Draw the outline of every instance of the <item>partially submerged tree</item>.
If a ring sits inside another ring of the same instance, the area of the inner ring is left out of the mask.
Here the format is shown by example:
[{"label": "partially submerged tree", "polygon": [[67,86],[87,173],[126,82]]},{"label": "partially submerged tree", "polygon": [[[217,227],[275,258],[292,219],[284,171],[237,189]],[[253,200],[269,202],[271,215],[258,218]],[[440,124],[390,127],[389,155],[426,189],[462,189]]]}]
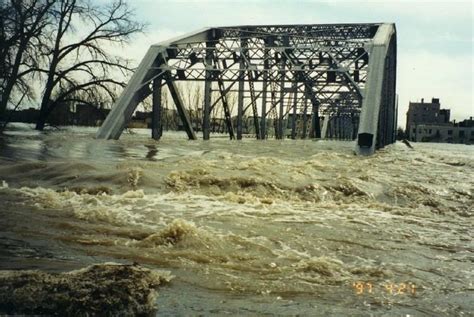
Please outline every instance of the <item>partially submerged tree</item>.
[{"label": "partially submerged tree", "polygon": [[45,84],[41,102],[40,115],[35,129],[43,130],[48,116],[58,105],[70,101],[85,102],[99,91],[105,92],[113,101],[116,97],[115,88],[126,84],[122,81],[131,70],[129,60],[111,53],[110,50],[127,42],[133,34],[143,31],[144,25],[134,21],[132,12],[125,1],[119,0],[103,7],[84,0],[64,0],[56,1],[52,9],[52,14],[55,24],[51,28],[49,44],[40,54],[49,61],[44,69],[40,67],[35,70],[45,75]]},{"label": "partially submerged tree", "polygon": [[42,48],[44,40],[44,31],[50,22],[49,15],[55,0],[12,0],[0,2],[0,106],[0,121],[5,121],[5,112],[9,104],[15,108],[26,98],[32,99],[33,95],[30,79],[38,65],[38,49]]},{"label": "partially submerged tree", "polygon": [[124,85],[123,81],[132,69],[129,60],[111,52],[120,49],[133,35],[143,30],[144,25],[134,20],[133,13],[124,0],[99,4],[89,0],[1,0],[0,6],[0,121],[6,121],[5,114],[7,107],[14,108],[27,98],[33,99],[35,91],[41,92],[40,114],[36,129],[44,129],[47,118],[56,107],[73,102],[92,103],[98,94],[105,95],[112,101],[115,97],[117,88]]},{"label": "partially submerged tree", "polygon": [[402,127],[398,127],[397,130],[397,140],[403,140],[407,138],[408,136],[406,132],[404,131]]}]

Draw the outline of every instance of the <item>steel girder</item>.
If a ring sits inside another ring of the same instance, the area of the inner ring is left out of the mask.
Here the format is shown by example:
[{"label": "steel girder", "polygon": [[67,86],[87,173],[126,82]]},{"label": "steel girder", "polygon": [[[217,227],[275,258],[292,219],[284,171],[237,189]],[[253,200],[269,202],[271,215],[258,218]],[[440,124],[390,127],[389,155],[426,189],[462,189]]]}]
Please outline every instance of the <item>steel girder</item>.
[{"label": "steel girder", "polygon": [[[168,86],[186,131],[190,139],[196,139],[186,108],[174,82],[181,81],[204,81],[204,95],[202,121],[204,139],[209,139],[211,110],[218,106],[222,111],[230,137],[234,138],[234,124],[238,139],[242,138],[244,118],[251,115],[257,139],[267,138],[268,119],[273,119],[276,137],[307,137],[308,121],[312,123],[308,134],[315,138],[358,139],[356,151],[361,154],[367,154],[394,141],[395,122],[396,118],[395,107],[396,38],[394,24],[329,24],[325,25],[280,25],[223,27],[210,28],[151,46],[97,134],[98,138],[118,139],[139,103],[153,92],[153,139],[161,138],[160,114],[161,98],[157,95],[164,84]],[[237,91],[237,111],[232,112],[229,105],[227,95]],[[291,134],[285,132],[285,121],[291,120]],[[296,118],[302,118],[302,132],[297,129]],[[213,92],[219,95],[211,105]],[[343,127],[352,122],[349,132]],[[338,129],[334,128],[332,122],[338,122]],[[321,134],[321,119],[323,130]]]}]

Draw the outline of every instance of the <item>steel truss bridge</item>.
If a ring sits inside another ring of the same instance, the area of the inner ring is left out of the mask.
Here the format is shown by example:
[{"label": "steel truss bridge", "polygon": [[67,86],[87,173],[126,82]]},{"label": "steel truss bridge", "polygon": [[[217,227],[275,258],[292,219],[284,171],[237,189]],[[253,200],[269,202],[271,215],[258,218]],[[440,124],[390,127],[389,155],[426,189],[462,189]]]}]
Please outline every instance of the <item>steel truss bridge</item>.
[{"label": "steel truss bridge", "polygon": [[[355,149],[358,154],[371,154],[377,149],[394,142],[397,116],[396,92],[396,32],[394,24],[381,23],[373,24],[270,25],[205,28],[197,32],[151,46],[98,132],[97,138],[118,139],[131,118],[139,103],[147,97],[152,95],[152,138],[160,139],[162,132],[162,88],[167,87],[176,107],[177,112],[189,139],[196,139],[195,130],[189,116],[189,105],[185,105],[177,81],[202,81],[204,99],[199,109],[201,113],[203,138],[208,141],[211,130],[211,115],[218,109],[231,139],[240,139],[249,131],[244,129],[245,123],[250,121],[253,135],[258,139],[267,139],[270,130],[276,138],[321,138],[357,140]],[[230,93],[236,95],[237,110],[229,103]]]}]

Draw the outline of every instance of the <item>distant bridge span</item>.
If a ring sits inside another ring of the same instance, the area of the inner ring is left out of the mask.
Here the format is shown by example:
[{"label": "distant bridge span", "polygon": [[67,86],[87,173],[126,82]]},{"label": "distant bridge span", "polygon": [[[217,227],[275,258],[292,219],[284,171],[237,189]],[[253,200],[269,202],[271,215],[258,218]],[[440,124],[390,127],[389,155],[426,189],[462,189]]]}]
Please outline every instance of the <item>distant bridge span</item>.
[{"label": "distant bridge span", "polygon": [[[208,28],[151,46],[98,132],[97,138],[118,139],[131,118],[139,103],[151,94],[153,103],[152,120],[152,138],[160,139],[162,131],[162,87],[167,87],[174,102],[183,127],[190,139],[197,139],[188,111],[190,105],[185,105],[177,81],[197,81],[203,83],[203,98],[199,118],[204,140],[209,139],[211,130],[211,114],[219,114],[231,139],[241,139],[243,134],[249,132],[244,125],[250,121],[252,133],[259,139],[265,139],[272,133],[277,139],[290,138],[356,139],[356,153],[369,156],[377,149],[394,142],[397,121],[396,86],[396,31],[394,23],[368,24],[275,25],[222,27]],[[236,93],[237,109],[233,109],[228,97]]]}]

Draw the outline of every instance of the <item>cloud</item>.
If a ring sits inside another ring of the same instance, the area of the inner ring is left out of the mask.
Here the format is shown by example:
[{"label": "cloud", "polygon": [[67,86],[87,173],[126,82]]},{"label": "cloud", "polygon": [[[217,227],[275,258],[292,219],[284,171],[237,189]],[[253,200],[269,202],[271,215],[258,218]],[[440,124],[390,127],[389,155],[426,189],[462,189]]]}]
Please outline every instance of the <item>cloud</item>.
[{"label": "cloud", "polygon": [[408,102],[422,99],[429,100],[433,97],[441,98],[442,106],[451,107],[453,117],[459,119],[474,115],[473,100],[472,56],[473,32],[472,28],[473,18],[472,11],[473,5],[471,1],[415,1],[411,0],[395,1],[378,0],[366,1],[339,0],[333,1],[296,1],[276,0],[246,1],[242,0],[226,1],[209,0],[205,1],[168,1],[136,0],[131,4],[137,8],[137,17],[150,23],[149,34],[138,37],[124,53],[138,61],[142,58],[151,44],[193,31],[208,26],[218,26],[256,24],[300,24],[374,22],[388,21],[397,23],[398,41],[398,67],[397,90],[399,94],[399,124],[404,125]]}]

